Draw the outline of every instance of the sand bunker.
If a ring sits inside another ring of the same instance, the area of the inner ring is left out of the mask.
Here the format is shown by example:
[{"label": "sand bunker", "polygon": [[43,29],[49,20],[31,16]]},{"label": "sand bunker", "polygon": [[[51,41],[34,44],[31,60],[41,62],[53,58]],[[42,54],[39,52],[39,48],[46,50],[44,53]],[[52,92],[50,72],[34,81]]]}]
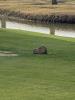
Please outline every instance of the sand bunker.
[{"label": "sand bunker", "polygon": [[0,56],[17,56],[19,55],[10,51],[0,51]]}]

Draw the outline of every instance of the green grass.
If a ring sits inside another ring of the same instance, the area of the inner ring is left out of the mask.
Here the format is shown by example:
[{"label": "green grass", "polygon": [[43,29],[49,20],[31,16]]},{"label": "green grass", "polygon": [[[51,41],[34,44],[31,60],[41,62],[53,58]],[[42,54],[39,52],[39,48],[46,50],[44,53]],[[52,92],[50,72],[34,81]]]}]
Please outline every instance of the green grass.
[{"label": "green grass", "polygon": [[[75,100],[75,39],[70,38],[54,37],[49,35],[45,35],[38,33],[34,33],[25,31],[15,30],[8,30],[0,29],[0,50],[4,50],[13,51],[19,54],[19,56],[17,57],[0,57],[0,100]],[[48,54],[46,55],[33,55],[32,52],[33,49],[40,46],[41,45],[45,45],[48,49]]]}]

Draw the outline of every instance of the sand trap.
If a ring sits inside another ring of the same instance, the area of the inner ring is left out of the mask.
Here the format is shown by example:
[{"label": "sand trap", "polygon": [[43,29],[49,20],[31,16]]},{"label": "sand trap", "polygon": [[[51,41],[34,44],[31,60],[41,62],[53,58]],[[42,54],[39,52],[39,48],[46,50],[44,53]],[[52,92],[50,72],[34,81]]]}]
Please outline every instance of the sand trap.
[{"label": "sand trap", "polygon": [[0,51],[0,56],[17,56],[19,55],[10,51]]}]

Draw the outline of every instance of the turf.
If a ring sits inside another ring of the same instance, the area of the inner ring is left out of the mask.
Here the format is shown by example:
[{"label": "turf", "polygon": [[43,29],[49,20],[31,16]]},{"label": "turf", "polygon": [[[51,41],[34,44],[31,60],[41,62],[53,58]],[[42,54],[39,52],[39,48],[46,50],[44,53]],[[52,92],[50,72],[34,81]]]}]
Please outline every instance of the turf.
[{"label": "turf", "polygon": [[[27,32],[27,31],[14,30],[0,29],[0,50],[3,50],[12,51],[18,54],[20,56],[16,57],[0,57],[0,100],[75,100],[75,39],[71,38],[54,37],[50,35],[45,35],[38,33]],[[48,49],[48,54],[46,55],[35,55],[32,53],[33,49],[40,46],[41,45],[45,45]]]}]

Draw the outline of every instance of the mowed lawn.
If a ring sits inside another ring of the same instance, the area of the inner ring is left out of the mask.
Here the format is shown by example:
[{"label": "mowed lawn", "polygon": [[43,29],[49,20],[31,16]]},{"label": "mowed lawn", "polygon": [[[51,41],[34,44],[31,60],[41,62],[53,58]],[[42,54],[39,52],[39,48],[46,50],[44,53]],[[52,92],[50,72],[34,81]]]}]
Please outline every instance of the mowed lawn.
[{"label": "mowed lawn", "polygon": [[[75,100],[75,39],[71,38],[54,37],[50,35],[45,35],[43,34],[30,32],[18,30],[14,30],[0,29],[0,51],[11,51],[16,53],[19,55],[16,57],[1,57],[0,55],[0,100]],[[48,49],[48,54],[46,55],[34,55],[32,51],[33,51],[33,49],[38,47],[42,45],[45,45]]]}]

